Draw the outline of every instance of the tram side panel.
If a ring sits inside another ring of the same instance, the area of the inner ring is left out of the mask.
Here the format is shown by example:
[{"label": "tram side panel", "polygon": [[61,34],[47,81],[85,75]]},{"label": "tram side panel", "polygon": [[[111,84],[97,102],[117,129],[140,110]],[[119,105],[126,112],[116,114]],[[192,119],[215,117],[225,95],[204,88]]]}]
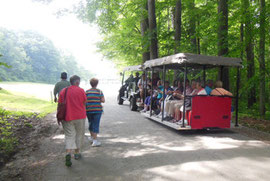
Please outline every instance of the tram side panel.
[{"label": "tram side panel", "polygon": [[192,109],[190,117],[190,124],[192,129],[217,128],[230,128],[231,116],[231,108],[232,98],[228,97],[203,96],[197,96],[192,98]]}]

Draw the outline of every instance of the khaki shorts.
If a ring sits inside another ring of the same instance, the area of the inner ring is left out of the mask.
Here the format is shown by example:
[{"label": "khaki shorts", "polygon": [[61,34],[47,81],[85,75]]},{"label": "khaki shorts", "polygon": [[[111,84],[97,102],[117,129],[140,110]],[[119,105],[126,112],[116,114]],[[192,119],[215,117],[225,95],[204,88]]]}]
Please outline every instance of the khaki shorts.
[{"label": "khaki shorts", "polygon": [[67,149],[81,149],[83,144],[84,139],[85,127],[85,119],[79,119],[77,120],[67,121],[63,121],[62,123],[64,131],[65,137],[66,150]]}]

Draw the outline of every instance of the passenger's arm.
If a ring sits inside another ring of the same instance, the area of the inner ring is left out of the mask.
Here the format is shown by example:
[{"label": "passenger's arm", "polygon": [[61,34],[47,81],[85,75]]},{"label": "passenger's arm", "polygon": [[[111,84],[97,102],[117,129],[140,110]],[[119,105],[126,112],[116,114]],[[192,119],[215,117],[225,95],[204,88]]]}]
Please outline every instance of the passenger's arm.
[{"label": "passenger's arm", "polygon": [[233,96],[233,94],[231,93],[232,92],[226,91],[226,95],[229,96]]},{"label": "passenger's arm", "polygon": [[57,102],[57,97],[56,97],[58,90],[58,84],[56,84],[54,88],[54,102]]},{"label": "passenger's arm", "polygon": [[183,95],[180,93],[176,93],[176,91],[173,95],[173,96],[178,98],[181,99],[183,98]]},{"label": "passenger's arm", "polygon": [[103,97],[105,96],[101,97],[101,103],[105,103],[105,98]]},{"label": "passenger's arm", "polygon": [[170,90],[169,90],[165,93],[168,94],[172,94],[174,92]]},{"label": "passenger's arm", "polygon": [[100,95],[101,93],[101,100],[100,98],[101,103],[105,103],[105,98],[103,92],[101,91]]},{"label": "passenger's arm", "polygon": [[82,93],[83,97],[83,103],[86,107],[87,100],[87,96],[86,91],[85,93],[82,89],[82,91],[83,95]]}]

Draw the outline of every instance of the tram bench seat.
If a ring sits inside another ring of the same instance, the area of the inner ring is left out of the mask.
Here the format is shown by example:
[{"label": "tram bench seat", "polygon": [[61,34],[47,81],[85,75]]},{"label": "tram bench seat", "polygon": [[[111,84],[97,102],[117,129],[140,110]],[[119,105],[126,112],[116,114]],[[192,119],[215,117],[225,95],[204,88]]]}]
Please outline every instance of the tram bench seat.
[{"label": "tram bench seat", "polygon": [[219,96],[194,96],[192,99],[192,108],[190,112],[187,112],[187,116],[189,124],[190,125],[192,129],[216,128],[230,128],[231,116],[231,105],[232,99],[231,97]]}]

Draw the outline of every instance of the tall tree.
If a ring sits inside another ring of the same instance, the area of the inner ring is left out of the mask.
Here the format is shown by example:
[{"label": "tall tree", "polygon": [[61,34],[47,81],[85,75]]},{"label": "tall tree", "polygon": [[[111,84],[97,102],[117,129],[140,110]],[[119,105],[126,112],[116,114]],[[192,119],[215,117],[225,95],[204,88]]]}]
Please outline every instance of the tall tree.
[{"label": "tall tree", "polygon": [[[219,0],[218,3],[218,56],[227,56],[228,54],[228,0]],[[224,68],[224,67],[219,70],[219,78],[223,83],[223,87],[228,90],[229,90],[229,72],[228,68]]]},{"label": "tall tree", "polygon": [[[201,37],[197,36],[197,54],[201,54],[200,40],[200,38]],[[198,19],[197,23],[197,27],[201,26],[200,25],[200,21]]]},{"label": "tall tree", "polygon": [[[175,30],[174,39],[175,44],[174,47],[174,52],[175,54],[180,52],[181,40],[181,36],[182,30],[181,32],[182,20],[182,4],[181,0],[177,0],[176,3],[174,11],[174,29]],[[177,79],[180,72],[179,70],[175,70],[174,73],[174,80],[176,80]]]},{"label": "tall tree", "polygon": [[182,4],[181,0],[177,0],[176,2],[175,11],[174,20],[175,36],[174,34],[175,46],[174,53],[179,53],[180,49],[181,37],[181,27],[182,21],[181,23],[182,9]]},{"label": "tall tree", "polygon": [[188,6],[189,16],[189,29],[190,45],[190,51],[193,53],[198,53],[197,51],[197,47],[196,30],[196,13],[195,4],[195,0],[189,0],[187,6]]},{"label": "tall tree", "polygon": [[143,63],[148,60],[150,59],[149,45],[148,40],[147,32],[149,28],[148,11],[148,5],[147,0],[144,0],[142,4],[142,8],[141,6],[142,11],[142,15],[141,19],[142,18],[140,23],[141,27],[142,43],[142,44],[143,56],[142,54]]},{"label": "tall tree", "polygon": [[253,29],[251,19],[250,3],[249,0],[243,0],[243,9],[245,10],[244,13],[244,19],[245,31],[244,35],[245,39],[245,47],[247,63],[247,80],[250,82],[248,94],[248,107],[250,108],[256,101],[256,95],[255,85],[252,81],[252,77],[253,78],[255,74],[254,58],[254,54],[253,35]]},{"label": "tall tree", "polygon": [[155,0],[148,0],[148,9],[149,27],[150,35],[151,39],[150,50],[150,58],[153,59],[158,58],[158,47],[157,30],[156,20],[155,5]]},{"label": "tall tree", "polygon": [[265,115],[265,20],[266,16],[265,7],[265,0],[260,0],[260,23],[259,34],[260,38],[259,49],[259,53],[260,75],[260,115],[263,116]]}]

